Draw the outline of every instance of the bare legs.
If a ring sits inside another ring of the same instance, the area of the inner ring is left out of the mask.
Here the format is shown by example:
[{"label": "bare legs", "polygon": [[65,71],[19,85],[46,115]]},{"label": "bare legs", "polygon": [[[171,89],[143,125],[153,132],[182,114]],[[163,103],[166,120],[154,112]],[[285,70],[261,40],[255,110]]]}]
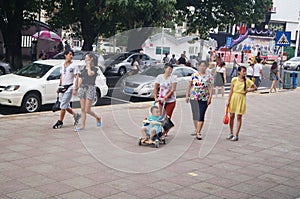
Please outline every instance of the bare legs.
[{"label": "bare legs", "polygon": [[[236,132],[236,136],[239,136],[240,129],[242,124],[242,115],[238,114],[237,117],[237,125]],[[235,115],[234,113],[230,113],[230,123],[229,121],[230,129],[230,133],[233,134],[233,130]]]},{"label": "bare legs", "polygon": [[[218,97],[219,88],[217,85],[215,88],[215,96]],[[224,97],[224,90],[225,90],[223,85],[222,87],[221,85],[222,97]]]},{"label": "bare legs", "polygon": [[74,116],[75,114],[75,112],[70,108],[66,108],[68,109],[61,109],[60,112],[60,119],[58,120],[63,121],[65,116],[66,111]]},{"label": "bare legs", "polygon": [[97,116],[95,112],[91,110],[91,106],[93,101],[91,100],[82,98],[81,100],[80,98],[81,112],[81,118],[82,120],[81,129],[84,129],[85,127],[86,119],[86,115],[88,114],[95,118],[97,122],[101,122],[101,118]]},{"label": "bare legs", "polygon": [[[150,132],[150,136],[148,142],[150,144],[154,143],[153,142],[153,138],[156,133],[156,129],[154,128],[152,128]],[[146,131],[147,133],[148,129],[147,127],[142,127],[142,132],[143,138],[142,142],[145,142],[147,140],[147,136]]]},{"label": "bare legs", "polygon": [[276,91],[276,80],[272,80],[272,85],[271,83],[270,91],[268,92],[272,93],[273,88],[275,93]]}]

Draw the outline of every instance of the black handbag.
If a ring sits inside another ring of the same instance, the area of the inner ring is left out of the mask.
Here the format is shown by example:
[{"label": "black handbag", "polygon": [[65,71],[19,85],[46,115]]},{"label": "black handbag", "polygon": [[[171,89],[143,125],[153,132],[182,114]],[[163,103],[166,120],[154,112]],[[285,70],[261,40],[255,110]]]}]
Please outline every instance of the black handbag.
[{"label": "black handbag", "polygon": [[54,112],[60,110],[60,103],[59,98],[57,95],[57,100],[53,106],[52,107],[52,111]]},{"label": "black handbag", "polygon": [[174,124],[169,117],[166,117],[162,123],[163,130],[164,129],[167,133],[173,126],[174,128]]}]

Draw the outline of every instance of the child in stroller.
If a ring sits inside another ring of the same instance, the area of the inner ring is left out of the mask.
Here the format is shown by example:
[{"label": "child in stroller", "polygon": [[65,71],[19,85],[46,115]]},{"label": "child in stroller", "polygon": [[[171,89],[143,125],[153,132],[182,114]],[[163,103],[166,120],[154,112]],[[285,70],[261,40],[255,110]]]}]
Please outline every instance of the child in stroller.
[{"label": "child in stroller", "polygon": [[155,144],[155,147],[158,148],[159,146],[159,142],[162,141],[165,145],[165,140],[162,138],[161,140],[162,134],[162,124],[164,117],[162,116],[160,116],[160,112],[158,107],[154,105],[150,108],[151,115],[148,118],[143,121],[144,124],[142,128],[142,135],[143,137],[139,139],[139,145],[143,144],[141,143],[151,144]]}]

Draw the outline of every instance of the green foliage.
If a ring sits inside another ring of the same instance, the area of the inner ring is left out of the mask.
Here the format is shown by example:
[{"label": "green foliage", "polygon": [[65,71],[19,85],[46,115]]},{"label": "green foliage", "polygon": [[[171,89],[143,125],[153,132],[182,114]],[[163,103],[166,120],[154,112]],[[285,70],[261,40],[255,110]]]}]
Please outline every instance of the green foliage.
[{"label": "green foliage", "polygon": [[210,29],[218,27],[220,29],[224,28],[229,24],[250,23],[262,21],[265,19],[265,14],[267,13],[268,9],[272,7],[272,0],[232,0],[228,1],[220,0],[192,0],[188,1],[184,0],[178,0],[176,6],[178,13],[176,18],[176,22],[180,24],[184,21],[187,21],[188,27],[187,33],[199,31],[200,36],[203,38],[207,38]]}]

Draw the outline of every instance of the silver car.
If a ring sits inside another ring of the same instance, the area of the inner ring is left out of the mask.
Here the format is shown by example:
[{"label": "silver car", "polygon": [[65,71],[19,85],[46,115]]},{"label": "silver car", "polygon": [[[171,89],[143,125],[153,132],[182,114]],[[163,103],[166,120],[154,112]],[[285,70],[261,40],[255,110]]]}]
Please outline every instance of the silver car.
[{"label": "silver car", "polygon": [[283,64],[284,69],[289,70],[293,70],[300,71],[300,57],[294,57],[290,59]]},{"label": "silver car", "polygon": [[[163,73],[164,69],[164,65],[162,64],[158,64],[160,65],[154,65],[140,73],[135,75],[129,76],[125,78],[124,79],[121,86],[124,94],[131,96],[147,98],[152,98],[154,97],[153,92],[154,88],[155,80],[158,75]],[[194,68],[183,66],[174,65],[173,72],[172,74],[177,76],[178,84],[177,82],[176,93],[177,96],[181,96],[185,95],[186,90],[190,77],[193,73],[197,72]]]},{"label": "silver car", "polygon": [[130,71],[131,67],[131,63],[134,57],[135,58],[140,58],[138,57],[142,56],[142,61],[144,65],[144,67],[148,67],[148,66],[156,64],[158,61],[150,57],[146,54],[135,53],[129,52],[125,52],[127,53],[120,53],[113,56],[109,58],[105,61],[106,68],[105,72],[108,73],[117,75],[121,76],[125,74],[126,72]]},{"label": "silver car", "polygon": [[11,69],[9,64],[4,62],[0,61],[0,75],[4,75],[10,73],[10,71]]}]

